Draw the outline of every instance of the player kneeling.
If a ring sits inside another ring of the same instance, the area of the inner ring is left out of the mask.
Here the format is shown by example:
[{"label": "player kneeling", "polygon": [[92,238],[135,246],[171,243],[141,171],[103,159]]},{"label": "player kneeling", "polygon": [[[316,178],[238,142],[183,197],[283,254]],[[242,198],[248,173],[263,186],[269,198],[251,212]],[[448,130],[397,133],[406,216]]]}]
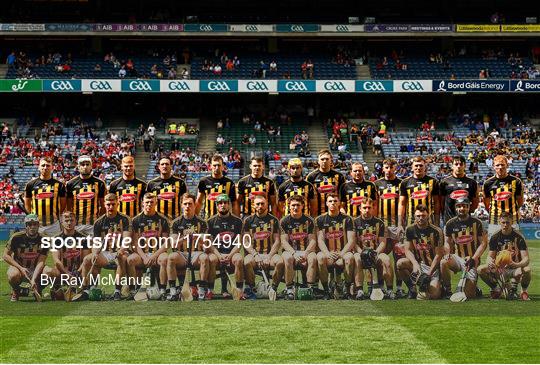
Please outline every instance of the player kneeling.
[{"label": "player kneeling", "polygon": [[[133,240],[136,251],[129,256],[127,260],[129,274],[132,279],[141,278],[143,270],[148,269],[152,271],[153,280],[158,282],[158,286],[161,300],[166,300],[167,270],[167,252],[168,246],[161,238],[167,239],[170,231],[167,219],[156,211],[157,201],[157,196],[153,193],[146,193],[143,198],[143,211],[132,219],[132,224]],[[140,287],[140,283],[136,286]]]},{"label": "player kneeling", "polygon": [[[231,298],[227,285],[230,278],[229,274],[234,272],[235,277],[236,287],[231,287],[232,298],[236,300],[241,299],[244,280],[244,259],[240,251],[242,224],[242,220],[231,213],[231,203],[228,194],[220,194],[215,201],[218,213],[208,220],[208,232],[212,241],[212,245],[208,250],[210,263],[209,284],[213,290],[217,270],[219,267],[221,279],[221,289],[223,298],[227,300]],[[207,299],[211,298],[210,290],[207,294]],[[231,281],[230,286],[234,285]]]},{"label": "player kneeling", "polygon": [[[448,220],[445,227],[446,245],[447,254],[441,261],[441,269],[443,296],[448,299],[456,300],[456,298],[467,299],[474,298],[481,295],[481,291],[477,287],[477,267],[481,257],[487,246],[487,235],[482,225],[481,221],[471,216],[469,212],[470,202],[468,198],[461,198],[455,201],[455,207],[457,216]],[[455,273],[459,272],[463,272],[464,283],[458,284],[458,290],[453,296],[451,292],[451,272]]]},{"label": "player kneeling", "polygon": [[[60,236],[64,242],[64,246],[59,249],[52,252],[54,267],[44,266],[43,274],[48,276],[48,281],[52,283],[51,296],[52,300],[63,300],[70,301],[73,293],[71,288],[77,284],[82,276],[82,266],[84,258],[91,252],[86,239],[82,240],[83,248],[72,247],[77,243],[77,237],[86,237],[81,233],[75,230],[76,220],[75,214],[71,211],[64,211],[60,217],[60,221],[62,232]],[[68,283],[68,289],[65,291],[61,288],[63,283]],[[69,237],[73,238],[73,242],[67,242],[72,240],[65,240]],[[72,248],[65,247],[69,244]]]},{"label": "player kneeling", "polygon": [[283,258],[278,253],[280,246],[280,231],[279,222],[276,217],[268,213],[268,204],[267,199],[263,196],[257,195],[253,202],[255,213],[245,218],[242,233],[244,238],[247,234],[251,239],[251,245],[244,245],[248,253],[244,259],[244,267],[246,287],[244,293],[248,299],[256,299],[256,294],[252,291],[255,284],[255,270],[261,270],[265,279],[265,283],[267,281],[266,274],[267,270],[273,269],[271,288],[269,292],[269,296],[270,300],[276,300],[276,292],[283,275],[284,269]]},{"label": "player kneeling", "polygon": [[25,231],[13,233],[4,251],[3,259],[9,266],[7,273],[9,283],[12,288],[11,301],[13,302],[18,301],[21,291],[21,283],[25,281],[29,282],[32,290],[37,301],[41,301],[41,288],[39,279],[43,270],[48,251],[47,249],[41,247],[41,236],[38,232],[40,226],[38,216],[34,214],[30,214],[25,217]]},{"label": "player kneeling", "polygon": [[441,295],[441,286],[439,278],[439,269],[440,261],[444,253],[443,238],[443,234],[440,228],[434,225],[429,223],[429,215],[427,207],[421,204],[415,208],[414,217],[415,223],[407,227],[405,233],[405,257],[398,260],[397,264],[399,276],[403,279],[409,288],[409,299],[438,299]]},{"label": "player kneeling", "polygon": [[317,272],[317,257],[316,253],[317,245],[314,229],[314,222],[312,218],[304,214],[304,199],[299,195],[293,195],[287,201],[291,214],[284,217],[280,222],[281,230],[281,246],[283,249],[282,257],[285,265],[285,281],[287,293],[286,299],[294,299],[293,283],[295,270],[300,269],[306,275],[308,286],[313,289],[318,287],[316,280]]},{"label": "player kneeling", "polygon": [[[184,284],[186,273],[188,266],[191,270],[200,269],[200,274],[199,289],[195,288],[195,283],[192,283],[192,296],[198,297],[199,300],[204,300],[207,295],[210,266],[209,259],[209,255],[201,250],[204,235],[207,234],[207,223],[202,219],[195,215],[195,204],[196,198],[192,194],[186,193],[181,196],[182,216],[173,221],[172,226],[172,236],[173,248],[168,257],[167,268],[167,273],[170,289],[170,293],[166,299],[170,301],[178,301],[180,290]],[[175,285],[178,278],[178,286]]]},{"label": "player kneeling", "polygon": [[[395,295],[393,291],[393,270],[390,262],[390,258],[386,253],[385,225],[382,220],[373,216],[373,200],[365,197],[361,204],[360,211],[360,217],[356,218],[354,222],[357,238],[356,253],[354,253],[355,265],[355,275],[356,299],[360,300],[370,297],[372,292],[373,279],[368,283],[369,291],[367,295],[364,295],[363,286],[363,270],[375,267],[377,273],[378,287],[382,289],[385,281],[387,290],[385,296],[389,299],[395,299]],[[374,263],[370,258],[370,251],[374,251]]]},{"label": "player kneeling", "polygon": [[[330,299],[329,284],[329,269],[334,269],[335,277],[335,289],[337,296],[342,292],[346,298],[350,298],[350,287],[354,270],[354,259],[352,251],[355,245],[354,223],[351,217],[340,212],[340,200],[338,194],[332,193],[326,194],[327,213],[319,216],[316,220],[316,226],[318,230],[317,236],[317,240],[319,251],[317,254],[319,277],[325,293],[323,299]],[[345,281],[344,288],[340,288],[340,271],[344,271],[345,275]]]},{"label": "player kneeling", "polygon": [[[509,299],[513,299],[530,300],[529,295],[527,290],[531,279],[531,269],[529,265],[529,255],[527,246],[524,237],[512,227],[512,216],[504,212],[499,219],[500,229],[489,239],[489,251],[487,259],[487,264],[481,265],[478,269],[479,274],[483,280],[491,289],[491,297],[494,299],[501,297],[501,291],[507,291],[507,281],[510,280],[510,291],[504,295]],[[517,293],[517,286],[521,283],[522,291],[519,297]]]}]

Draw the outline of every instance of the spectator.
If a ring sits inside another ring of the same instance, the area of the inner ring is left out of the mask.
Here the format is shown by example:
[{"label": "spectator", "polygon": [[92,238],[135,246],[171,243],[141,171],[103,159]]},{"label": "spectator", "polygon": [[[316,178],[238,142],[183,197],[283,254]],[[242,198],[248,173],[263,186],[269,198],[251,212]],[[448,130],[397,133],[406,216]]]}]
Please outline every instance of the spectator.
[{"label": "spectator", "polygon": [[97,72],[101,72],[102,70],[101,64],[96,64],[94,68],[94,71]]},{"label": "spectator", "polygon": [[181,75],[182,79],[189,79],[190,75],[189,77],[189,70],[188,72],[187,68],[183,68],[181,72]]},{"label": "spectator", "polygon": [[226,144],[225,143],[225,141],[224,137],[220,134],[219,134],[216,140],[217,144],[222,145]]},{"label": "spectator", "polygon": [[270,72],[276,72],[278,71],[277,66],[277,64],[275,60],[272,60],[269,66],[270,68]]},{"label": "spectator", "polygon": [[122,66],[118,72],[118,77],[121,78],[125,78],[127,74],[127,72],[124,66]]}]

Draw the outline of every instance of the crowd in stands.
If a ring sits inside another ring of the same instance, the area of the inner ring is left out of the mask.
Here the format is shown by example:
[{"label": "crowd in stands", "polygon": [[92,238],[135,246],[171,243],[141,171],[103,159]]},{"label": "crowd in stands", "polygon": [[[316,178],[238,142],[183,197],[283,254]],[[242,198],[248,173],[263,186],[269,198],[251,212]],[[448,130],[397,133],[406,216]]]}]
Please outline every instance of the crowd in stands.
[{"label": "crowd in stands", "polygon": [[197,125],[192,123],[178,123],[173,121],[169,123],[167,131],[168,134],[173,135],[183,136],[187,134],[190,135],[196,135],[199,133],[199,129]]},{"label": "crowd in stands", "polygon": [[393,121],[385,113],[381,113],[377,119],[377,123],[374,124],[366,122],[362,123],[354,122],[350,122],[346,117],[330,118],[326,119],[323,124],[326,130],[331,129],[331,135],[329,139],[330,150],[342,152],[361,146],[362,151],[366,152],[370,145],[375,155],[382,155],[382,145],[386,143],[390,143],[391,139],[387,132],[389,124],[393,126]]}]

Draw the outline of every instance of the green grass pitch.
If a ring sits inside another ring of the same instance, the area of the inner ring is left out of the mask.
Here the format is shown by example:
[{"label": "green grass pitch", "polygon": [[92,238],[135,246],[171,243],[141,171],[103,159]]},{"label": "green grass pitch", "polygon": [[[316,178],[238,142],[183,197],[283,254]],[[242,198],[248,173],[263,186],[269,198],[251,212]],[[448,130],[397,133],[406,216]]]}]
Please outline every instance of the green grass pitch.
[{"label": "green grass pitch", "polygon": [[[388,363],[539,363],[540,357],[540,240],[529,243],[533,276],[529,290],[532,300],[528,302],[485,299],[460,303],[439,300],[431,302],[406,300],[377,302],[361,301],[270,302],[266,300],[240,302],[224,301],[181,303],[146,302],[61,303],[46,301],[38,304],[24,298],[18,303],[9,303],[10,288],[6,281],[6,263],[0,262],[0,362],[19,363],[179,363],[363,363],[367,362]],[[456,275],[453,280],[454,288],[458,279]]]}]

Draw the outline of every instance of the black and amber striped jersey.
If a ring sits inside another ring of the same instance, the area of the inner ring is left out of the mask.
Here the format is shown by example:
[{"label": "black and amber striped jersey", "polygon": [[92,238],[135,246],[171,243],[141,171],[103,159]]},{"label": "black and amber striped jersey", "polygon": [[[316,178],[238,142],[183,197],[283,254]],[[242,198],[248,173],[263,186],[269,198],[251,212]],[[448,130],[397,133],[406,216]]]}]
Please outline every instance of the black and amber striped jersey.
[{"label": "black and amber striped jersey", "polygon": [[113,193],[117,195],[119,203],[118,211],[131,218],[140,213],[142,198],[146,192],[147,186],[146,182],[136,177],[131,180],[126,180],[121,177],[111,182],[109,189],[109,193]]},{"label": "black and amber striped jersey", "polygon": [[332,169],[325,173],[323,173],[318,169],[307,175],[306,180],[312,184],[315,189],[318,205],[318,211],[313,215],[316,216],[321,215],[327,211],[326,202],[326,194],[333,193],[339,194],[341,187],[345,182],[344,176],[339,172]]},{"label": "black and amber striped jersey", "polygon": [[[109,217],[105,214],[98,218],[94,224],[93,229],[94,233],[94,237],[99,237],[104,238],[107,234],[111,234],[110,237],[114,234],[116,238],[116,235],[121,235],[125,232],[131,232],[131,223],[129,217],[118,212],[114,217]],[[107,247],[104,249],[116,252],[121,247]],[[117,243],[117,241],[111,238],[111,242]]]},{"label": "black and amber striped jersey", "polygon": [[517,223],[519,220],[519,212],[518,197],[523,194],[523,188],[522,181],[518,178],[512,175],[508,175],[504,178],[500,179],[494,176],[486,180],[483,186],[484,198],[491,198],[489,213],[489,224],[498,224],[499,222],[500,215],[504,212],[510,213],[513,218],[513,223]]},{"label": "black and amber striped jersey", "polygon": [[64,267],[70,272],[77,271],[80,267],[84,258],[85,250],[87,254],[90,250],[90,244],[85,235],[77,231],[75,231],[73,235],[68,235],[63,232],[60,236],[64,239],[71,237],[77,240],[78,237],[86,239],[80,241],[82,242],[83,248],[77,248],[73,247],[69,248],[64,246],[59,250],[60,254],[60,258]]},{"label": "black and amber striped jersey", "polygon": [[243,196],[243,201],[240,201],[241,207],[241,213],[244,217],[254,213],[253,206],[253,200],[258,195],[264,196],[267,200],[270,208],[269,196],[276,196],[276,190],[274,182],[270,179],[264,176],[257,178],[253,178],[250,174],[240,179],[237,184],[237,190],[238,196]]},{"label": "black and amber striped jersey", "polygon": [[444,222],[448,222],[452,218],[456,216],[455,203],[457,199],[464,198],[468,198],[470,201],[477,196],[478,190],[478,183],[474,180],[466,176],[459,178],[450,175],[441,180],[440,185],[440,193],[441,197],[444,197],[444,209],[443,216]]},{"label": "black and amber striped jersey", "polygon": [[385,226],[384,222],[380,219],[375,217],[368,219],[364,219],[361,217],[357,217],[354,221],[355,230],[357,235],[358,241],[358,245],[362,248],[371,248],[376,250],[381,242],[384,240],[385,232]]},{"label": "black and amber striped jersey", "polygon": [[132,231],[138,235],[138,237],[145,237],[146,241],[139,238],[139,242],[134,243],[139,245],[145,253],[153,253],[159,249],[159,240],[157,245],[152,239],[152,242],[148,241],[149,237],[154,237],[158,239],[161,237],[166,237],[170,232],[170,227],[167,218],[157,212],[153,215],[146,215],[143,211],[133,219],[131,223]]},{"label": "black and amber striped jersey", "polygon": [[353,220],[351,217],[340,212],[337,216],[331,216],[328,212],[316,218],[315,224],[318,230],[324,234],[325,243],[329,251],[341,251],[347,244],[347,232],[354,232],[354,225]]},{"label": "black and amber striped jersey", "polygon": [[241,235],[243,223],[239,217],[231,214],[224,216],[217,214],[210,218],[207,223],[208,225],[208,232],[211,236],[212,240],[215,240],[219,235],[218,241],[220,243],[217,248],[220,253],[225,254],[230,253],[235,246],[226,244],[226,242],[232,242],[239,239],[240,244],[243,244],[243,237],[236,238]]},{"label": "black and amber striped jersey", "polygon": [[198,186],[198,192],[205,195],[204,218],[208,219],[217,213],[217,208],[215,201],[219,195],[224,194],[228,195],[231,203],[236,201],[236,188],[234,182],[227,177],[215,178],[211,176],[207,176],[200,179]]},{"label": "black and amber striped jersey", "polygon": [[400,185],[400,196],[403,196],[407,198],[406,213],[406,224],[409,225],[414,222],[414,212],[416,207],[421,204],[426,205],[428,209],[430,220],[433,221],[434,207],[434,200],[439,198],[439,185],[436,179],[427,175],[421,178],[416,178],[413,176],[407,178],[402,181]]},{"label": "black and amber striped jersey", "polygon": [[43,180],[39,177],[27,182],[25,189],[25,197],[32,199],[32,209],[31,213],[38,215],[42,226],[48,226],[58,221],[60,213],[60,203],[59,199],[66,197],[65,185],[58,180],[53,178],[47,180]]},{"label": "black and amber striped jersey", "polygon": [[244,219],[243,227],[242,231],[244,235],[249,234],[252,238],[252,246],[259,254],[269,254],[275,241],[274,234],[281,234],[279,222],[275,216],[268,214],[262,217],[254,214]]},{"label": "black and amber striped jersey", "polygon": [[279,202],[283,202],[285,205],[285,215],[290,214],[287,199],[294,195],[299,195],[303,198],[304,202],[304,214],[308,215],[312,215],[310,212],[310,202],[315,196],[315,190],[312,184],[303,179],[297,182],[290,179],[288,179],[281,184],[278,189],[278,198]]},{"label": "black and amber striped jersey", "polygon": [[402,179],[397,178],[390,180],[383,179],[376,180],[374,184],[375,184],[378,191],[378,217],[382,219],[387,226],[398,226],[399,187]]},{"label": "black and amber striped jersey", "polygon": [[314,233],[315,224],[313,219],[307,215],[303,214],[300,218],[295,218],[290,215],[283,217],[280,222],[281,229],[283,234],[287,234],[289,244],[290,244],[293,249],[301,251],[305,251],[309,245],[309,235]]},{"label": "black and amber striped jersey", "polygon": [[423,263],[426,265],[430,266],[436,254],[436,248],[444,245],[443,233],[441,229],[433,224],[429,224],[426,228],[422,229],[415,224],[408,226],[405,231],[406,240],[411,243],[410,248],[414,255],[418,263]]},{"label": "black and amber striped jersey", "polygon": [[[208,232],[208,226],[206,221],[197,216],[193,216],[192,218],[187,218],[182,215],[172,222],[172,233],[179,235],[179,239],[174,243],[179,242],[173,246],[173,250],[185,252],[189,249],[192,251],[203,251],[203,244],[202,239],[197,240],[192,234],[203,234]],[[189,247],[185,247],[182,244],[184,237],[189,235]]]},{"label": "black and amber striped jersey", "polygon": [[94,223],[100,212],[100,199],[104,198],[106,191],[106,187],[104,182],[94,176],[84,179],[78,176],[70,180],[66,185],[66,196],[73,199],[73,207],[67,207],[68,210],[72,210],[76,217],[77,225],[89,225]]},{"label": "black and amber striped jersey", "polygon": [[360,215],[360,206],[365,197],[367,197],[375,201],[377,197],[377,191],[376,187],[373,182],[363,180],[360,184],[353,181],[344,183],[341,187],[340,194],[340,198],[342,203],[346,204],[346,213],[350,216],[354,218]]},{"label": "black and amber striped jersey", "polygon": [[445,234],[447,237],[451,237],[454,244],[456,254],[463,258],[468,257],[472,257],[475,253],[477,249],[481,244],[484,231],[482,223],[479,219],[469,216],[467,219],[463,220],[458,217],[451,218],[445,225]]},{"label": "black and amber striped jersey", "polygon": [[147,189],[146,187],[147,192],[152,192],[156,194],[157,198],[157,206],[156,210],[161,214],[169,219],[174,219],[180,216],[181,212],[181,196],[188,191],[185,182],[181,179],[175,176],[172,176],[167,179],[163,179],[160,177],[155,178],[148,182]]},{"label": "black and amber striped jersey", "polygon": [[24,230],[13,234],[8,242],[7,247],[13,254],[13,258],[17,263],[23,267],[31,270],[34,269],[38,262],[40,255],[48,255],[48,248],[42,248],[41,242],[42,236],[38,234],[37,236],[33,237],[28,236]]},{"label": "black and amber striped jersey", "polygon": [[519,262],[522,260],[521,251],[527,250],[526,242],[523,236],[518,232],[514,229],[512,229],[512,232],[508,235],[503,234],[501,230],[497,231],[489,240],[489,250],[492,251],[498,252],[502,250],[510,250],[512,254],[512,260],[515,262]]}]

